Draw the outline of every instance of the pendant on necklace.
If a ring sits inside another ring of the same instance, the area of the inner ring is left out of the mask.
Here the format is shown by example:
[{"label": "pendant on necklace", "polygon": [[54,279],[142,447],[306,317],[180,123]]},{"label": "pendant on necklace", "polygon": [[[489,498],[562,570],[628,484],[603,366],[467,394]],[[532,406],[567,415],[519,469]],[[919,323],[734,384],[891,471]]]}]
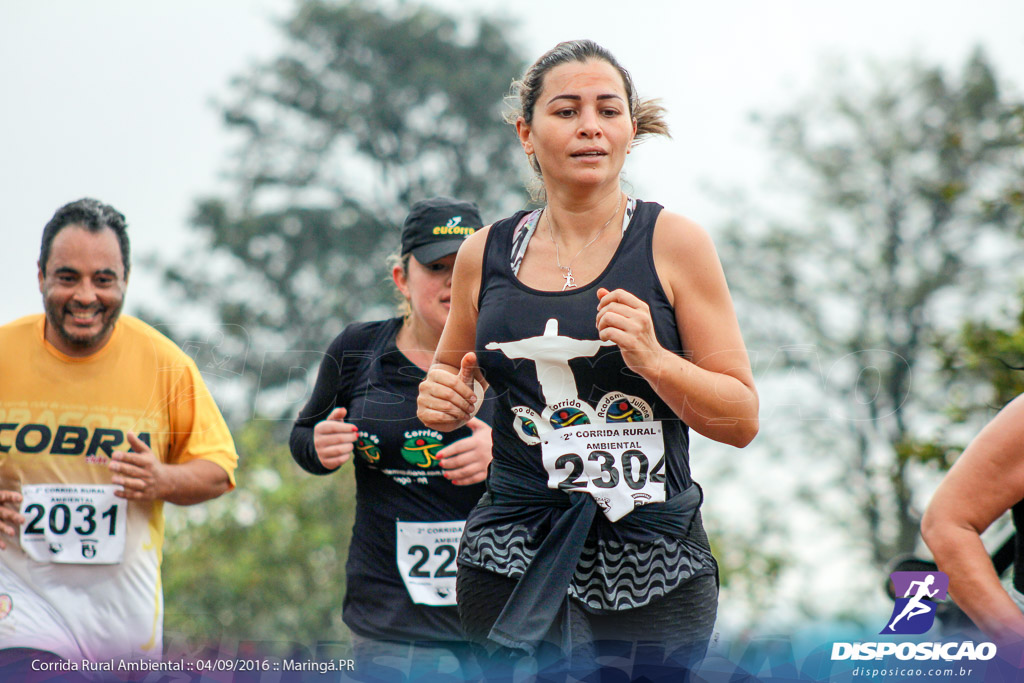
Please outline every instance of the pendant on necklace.
[{"label": "pendant on necklace", "polygon": [[565,278],[565,282],[563,286],[561,291],[565,291],[566,289],[575,288],[577,287],[571,269],[567,267],[563,269],[563,277]]}]

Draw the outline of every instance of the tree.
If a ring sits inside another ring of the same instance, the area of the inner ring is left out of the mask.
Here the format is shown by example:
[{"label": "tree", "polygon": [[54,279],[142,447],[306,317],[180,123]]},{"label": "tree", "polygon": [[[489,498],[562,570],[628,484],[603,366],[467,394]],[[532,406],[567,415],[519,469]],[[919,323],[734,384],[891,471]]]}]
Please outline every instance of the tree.
[{"label": "tree", "polygon": [[[806,501],[841,511],[832,521],[868,543],[871,560],[879,567],[916,546],[919,520],[915,488],[932,449],[945,405],[936,343],[970,313],[983,316],[1005,305],[1021,254],[1022,214],[1013,207],[1013,192],[1022,177],[1020,104],[1007,100],[991,65],[979,50],[957,76],[917,64],[901,69],[875,70],[870,88],[847,76],[834,78],[788,114],[761,119],[777,152],[779,177],[785,185],[772,199],[786,211],[771,219],[772,209],[749,210],[726,229],[722,249],[732,286],[755,348],[774,350],[761,363],[768,386],[780,370],[787,381],[773,385],[780,392],[792,392],[778,404],[795,404],[797,421],[785,435],[788,455],[803,451],[816,454],[813,473],[829,472],[830,481],[804,491]],[[856,520],[842,519],[851,505],[859,514]],[[770,436],[773,414],[762,415]]]},{"label": "tree", "polygon": [[321,352],[346,323],[365,315],[379,315],[389,296],[385,259],[396,248],[400,224],[412,202],[438,193],[476,200],[485,216],[496,216],[522,200],[516,137],[501,118],[502,95],[523,68],[507,27],[486,19],[461,24],[434,9],[406,2],[386,11],[359,1],[300,0],[295,14],[283,27],[289,41],[283,55],[234,79],[223,113],[226,128],[243,138],[228,178],[236,189],[231,197],[208,197],[197,201],[192,221],[197,245],[163,270],[165,279],[187,302],[208,302],[220,326],[215,340],[200,343],[200,366],[248,378],[249,389],[281,388],[293,379],[304,386],[307,372],[316,370]]},{"label": "tree", "polygon": [[1019,297],[1017,303],[1022,308],[1007,328],[982,320],[967,320],[957,334],[941,340],[942,368],[947,381],[950,404],[949,415],[957,423],[977,422],[983,424],[1014,398],[1024,392],[1024,298]]},{"label": "tree", "polygon": [[180,648],[183,642],[198,643],[200,647],[232,646],[240,641],[289,642],[309,648],[322,641],[347,641],[348,631],[341,619],[345,582],[344,566],[355,513],[355,484],[351,464],[327,476],[310,476],[293,463],[288,448],[273,436],[270,421],[254,421],[234,433],[239,452],[244,454],[236,491],[197,507],[177,508],[169,505],[163,571],[166,606],[165,630],[168,651]]}]

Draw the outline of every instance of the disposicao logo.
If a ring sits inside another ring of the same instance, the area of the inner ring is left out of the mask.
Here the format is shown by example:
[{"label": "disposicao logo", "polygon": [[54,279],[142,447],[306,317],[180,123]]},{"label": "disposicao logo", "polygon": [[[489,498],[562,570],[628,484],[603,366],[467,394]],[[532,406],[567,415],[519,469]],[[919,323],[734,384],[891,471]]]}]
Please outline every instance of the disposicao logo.
[{"label": "disposicao logo", "polygon": [[890,634],[913,635],[925,633],[933,626],[937,603],[946,600],[949,580],[947,575],[939,571],[897,571],[889,575],[894,585],[896,598],[892,614],[880,634]]},{"label": "disposicao logo", "polygon": [[[926,633],[934,624],[937,604],[946,599],[949,581],[947,575],[939,571],[897,571],[890,574],[895,591],[895,606],[880,635],[917,635]],[[831,660],[879,660],[890,655],[900,660],[939,660],[948,661],[965,660],[972,661],[993,659],[997,651],[995,644],[988,642],[975,643],[971,641],[961,642],[838,642],[833,644]]]}]

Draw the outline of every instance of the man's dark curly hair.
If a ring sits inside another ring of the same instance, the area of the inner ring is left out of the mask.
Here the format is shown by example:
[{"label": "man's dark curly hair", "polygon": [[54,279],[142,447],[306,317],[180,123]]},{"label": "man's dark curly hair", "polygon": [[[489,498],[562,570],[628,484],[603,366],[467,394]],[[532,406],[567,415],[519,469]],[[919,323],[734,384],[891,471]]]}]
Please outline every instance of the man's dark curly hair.
[{"label": "man's dark curly hair", "polygon": [[46,225],[43,232],[38,265],[44,276],[53,240],[60,231],[69,225],[80,225],[93,232],[97,232],[105,228],[111,229],[118,239],[126,278],[130,269],[130,245],[127,233],[127,225],[124,215],[111,206],[90,198],[83,198],[60,207]]}]

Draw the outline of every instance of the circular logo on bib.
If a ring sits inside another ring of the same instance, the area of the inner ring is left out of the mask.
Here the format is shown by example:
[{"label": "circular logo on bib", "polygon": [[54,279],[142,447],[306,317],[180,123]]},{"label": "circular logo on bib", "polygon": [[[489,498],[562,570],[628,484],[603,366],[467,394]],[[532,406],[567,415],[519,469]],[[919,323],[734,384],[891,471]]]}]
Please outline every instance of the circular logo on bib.
[{"label": "circular logo on bib", "polygon": [[512,426],[519,438],[526,444],[535,445],[540,443],[542,433],[552,431],[545,418],[534,410],[524,406],[516,406],[512,409],[513,415]]},{"label": "circular logo on bib", "polygon": [[527,436],[535,438],[538,437],[538,431],[536,423],[528,417],[524,416],[519,416],[518,419],[522,428],[522,430]]},{"label": "circular logo on bib", "polygon": [[409,463],[425,469],[434,466],[437,460],[436,454],[442,447],[441,440],[433,435],[420,433],[413,435],[405,440],[401,448],[401,455]]},{"label": "circular logo on bib", "polygon": [[381,459],[381,452],[379,447],[372,441],[369,438],[361,436],[355,443],[354,448],[357,454],[363,458],[366,462],[375,463]]},{"label": "circular logo on bib", "polygon": [[590,419],[583,411],[578,408],[572,406],[568,406],[557,410],[553,412],[549,419],[552,425],[556,428],[562,428],[590,424]]},{"label": "circular logo on bib", "polygon": [[597,407],[598,417],[603,421],[609,423],[628,423],[649,421],[653,419],[653,412],[649,404],[641,398],[614,391],[603,396]]},{"label": "circular logo on bib", "polygon": [[615,402],[608,406],[606,417],[607,422],[639,422],[644,420],[643,416],[629,401],[623,400]]},{"label": "circular logo on bib", "polygon": [[6,618],[12,610],[13,604],[12,598],[7,594],[0,594],[0,620]]}]

